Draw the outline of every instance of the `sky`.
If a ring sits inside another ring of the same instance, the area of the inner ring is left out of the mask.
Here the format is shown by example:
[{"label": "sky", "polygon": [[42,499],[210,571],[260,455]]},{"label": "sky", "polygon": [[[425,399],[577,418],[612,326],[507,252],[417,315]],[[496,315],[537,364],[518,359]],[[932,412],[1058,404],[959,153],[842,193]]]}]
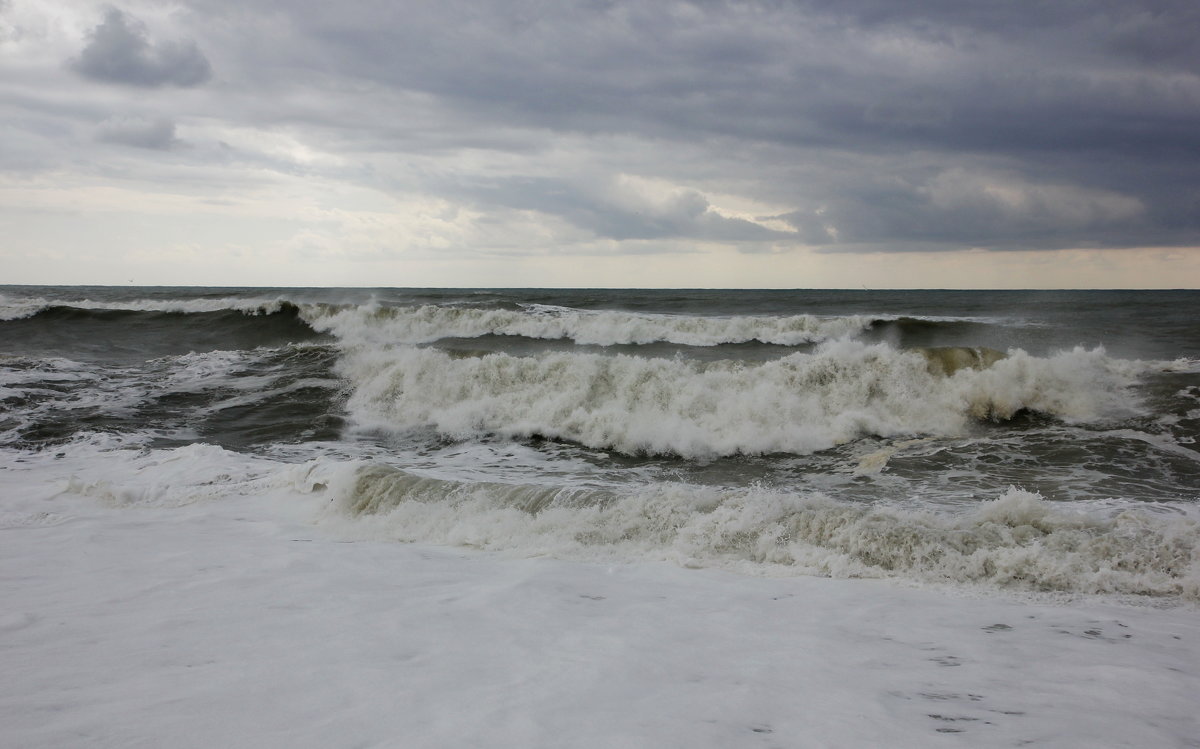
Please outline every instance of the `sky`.
[{"label": "sky", "polygon": [[1200,288],[1200,4],[1192,0],[1070,0],[1048,3],[946,0],[811,0],[660,2],[653,0],[176,0],[0,0],[0,283],[153,285],[865,288]]}]

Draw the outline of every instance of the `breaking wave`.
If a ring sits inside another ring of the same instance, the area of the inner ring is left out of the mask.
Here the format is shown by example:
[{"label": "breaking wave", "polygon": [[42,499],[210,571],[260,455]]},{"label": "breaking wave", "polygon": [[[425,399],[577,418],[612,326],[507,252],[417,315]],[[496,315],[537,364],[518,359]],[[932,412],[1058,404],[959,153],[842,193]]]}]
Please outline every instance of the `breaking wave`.
[{"label": "breaking wave", "polygon": [[1129,388],[1147,365],[1109,358],[1102,349],[1076,349],[1043,359],[1015,349],[1006,356],[975,351],[899,351],[882,344],[835,340],[815,350],[761,363],[697,361],[557,352],[524,357],[504,355],[456,356],[426,347],[360,348],[345,352],[337,370],[354,388],[346,408],[360,427],[396,431],[432,427],[449,438],[466,439],[488,433],[516,437],[541,436],[629,454],[669,454],[695,459],[736,454],[811,453],[865,436],[958,435],[978,420],[1004,421],[1027,409],[1070,422],[1089,422],[1133,414],[1138,406]]},{"label": "breaking wave", "polygon": [[568,340],[581,345],[611,346],[665,343],[683,346],[705,347],[749,343],[793,347],[867,335],[893,344],[932,345],[938,335],[983,334],[995,321],[953,318],[923,318],[870,315],[702,315],[590,310],[539,304],[524,304],[511,308],[434,304],[415,306],[387,306],[376,303],[348,304],[302,302],[280,297],[226,297],[109,301],[0,296],[0,323],[36,320],[49,324],[156,320],[186,324],[191,317],[208,315],[241,316],[265,321],[281,316],[309,328],[308,338],[315,332],[330,334],[351,344],[392,345],[432,343],[441,339],[507,336],[544,340]]},{"label": "breaking wave", "polygon": [[145,361],[164,356],[224,349],[252,349],[318,340],[323,337],[301,319],[299,307],[285,301],[219,300],[196,299],[183,302],[128,302],[82,306],[85,302],[59,303],[27,309],[20,316],[9,307],[10,318],[0,321],[0,348],[37,355],[70,356],[92,359],[122,359],[128,361]]},{"label": "breaking wave", "polygon": [[296,311],[296,305],[283,299],[246,299],[233,297],[180,299],[150,299],[109,302],[86,299],[74,300],[52,300],[40,297],[11,297],[0,294],[0,322],[24,319],[47,314],[60,318],[71,315],[82,317],[89,311],[130,312],[154,312],[186,314],[232,311],[250,315],[269,315],[290,309]]},{"label": "breaking wave", "polygon": [[519,336],[536,339],[569,339],[579,344],[604,346],[664,342],[692,346],[715,346],[721,344],[755,342],[793,346],[856,335],[870,326],[874,318],[861,316],[821,317],[810,315],[776,316],[736,316],[716,317],[581,310],[544,305],[527,305],[517,310],[426,305],[417,307],[382,307],[371,305],[338,307],[313,305],[305,308],[305,317],[316,330],[333,333],[343,339],[387,344],[426,343],[445,338],[474,338],[488,335]]},{"label": "breaking wave", "polygon": [[374,463],[346,463],[327,471],[319,463],[297,468],[300,489],[330,494],[321,522],[350,535],[580,558],[664,559],[690,566],[725,566],[748,572],[777,570],[842,577],[899,577],[929,582],[986,584],[1017,590],[1200,597],[1200,526],[1193,519],[1128,510],[1115,514],[1061,508],[1032,493],[1013,488],[965,513],[955,515],[838,502],[822,494],[794,494],[758,487],[725,489],[668,483],[623,491],[455,481],[424,477]]},{"label": "breaking wave", "polygon": [[890,578],[935,584],[974,585],[1017,591],[1176,597],[1200,601],[1200,526],[1193,507],[1168,504],[1129,510],[1098,503],[1055,503],[1022,489],[997,490],[997,498],[967,507],[930,509],[842,501],[821,492],[797,492],[763,486],[717,487],[665,482],[605,487],[464,480],[420,475],[374,461],[320,458],[299,464],[284,464],[199,444],[164,450],[115,450],[106,443],[74,446],[80,457],[103,461],[104,469],[71,476],[63,488],[114,506],[168,508],[257,497],[278,503],[281,510],[345,538],[439,544],[588,561],[660,560],[691,567],[719,567],[756,575],[818,575],[848,578]]}]

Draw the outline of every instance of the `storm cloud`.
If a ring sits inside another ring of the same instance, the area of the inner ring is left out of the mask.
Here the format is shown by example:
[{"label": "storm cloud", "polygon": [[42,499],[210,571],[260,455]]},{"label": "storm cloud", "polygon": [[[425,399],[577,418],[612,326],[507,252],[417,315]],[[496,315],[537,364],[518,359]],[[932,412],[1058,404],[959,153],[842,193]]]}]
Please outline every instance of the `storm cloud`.
[{"label": "storm cloud", "polygon": [[154,150],[164,150],[169,149],[178,143],[175,133],[175,124],[166,119],[144,120],[145,119],[116,117],[111,118],[100,124],[97,131],[97,139],[101,141]]},{"label": "storm cloud", "polygon": [[233,186],[275,182],[320,204],[353,194],[296,230],[306,248],[363,238],[373,257],[418,246],[470,258],[490,253],[677,253],[718,246],[749,253],[795,249],[832,253],[1198,246],[1200,238],[1200,6],[1188,0],[1058,3],[850,0],[701,0],[661,3],[614,0],[431,2],[276,0],[183,0],[168,7],[145,0],[70,3],[73,24],[55,26],[34,0],[12,0],[0,29],[11,71],[0,83],[0,105],[23,152],[22,169],[111,175],[132,189],[173,190],[237,204]]},{"label": "storm cloud", "polygon": [[[1200,82],[1196,38],[1178,29],[1200,29],[1200,12],[1190,2],[1098,3],[1042,8],[1000,3],[850,3],[577,3],[363,4],[293,14],[308,59],[294,62],[337,80],[420,93],[444,107],[446,118],[552,137],[554,133],[629,136],[663,143],[662,161],[621,164],[622,170],[689,182],[705,170],[668,163],[672,145],[708,144],[712,163],[728,177],[761,179],[754,192],[795,207],[784,216],[804,239],[830,248],[910,244],[1012,248],[1194,243],[1200,179],[1187,160],[1200,156]],[[608,238],[653,236],[687,222],[658,224],[631,213],[622,220],[596,200],[590,205],[551,189],[527,209],[548,211]],[[511,174],[516,191],[529,197],[537,174]],[[467,185],[460,195],[487,204],[509,204]],[[758,163],[724,164],[735,151],[757,151]],[[776,233],[749,231],[734,237],[778,240]]]},{"label": "storm cloud", "polygon": [[78,72],[91,79],[136,86],[153,87],[168,85],[186,87],[199,85],[208,80],[211,74],[210,64],[195,42],[163,41],[153,44],[148,40],[144,29],[119,9],[110,8],[101,23],[92,31],[89,42],[71,66]]}]

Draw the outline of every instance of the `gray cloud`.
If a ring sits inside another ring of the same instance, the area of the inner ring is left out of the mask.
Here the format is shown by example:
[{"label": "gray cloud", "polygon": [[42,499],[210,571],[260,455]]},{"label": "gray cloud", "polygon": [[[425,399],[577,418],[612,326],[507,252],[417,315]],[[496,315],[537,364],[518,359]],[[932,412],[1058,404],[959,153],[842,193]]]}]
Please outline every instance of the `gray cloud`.
[{"label": "gray cloud", "polygon": [[210,64],[195,42],[165,41],[153,44],[148,40],[145,29],[134,19],[117,8],[109,8],[103,20],[93,31],[89,42],[72,66],[79,73],[89,78],[102,81],[144,87],[157,87],[167,85],[190,87],[202,84],[212,76]]},{"label": "gray cloud", "polygon": [[[394,195],[442,201],[478,214],[480,225],[519,213],[619,247],[719,240],[749,251],[808,243],[832,250],[1101,247],[1198,244],[1200,218],[1200,6],[1190,0],[1095,0],[1085,3],[1028,4],[950,0],[701,0],[668,4],[612,0],[478,0],[470,3],[369,0],[182,0],[169,20],[187,27],[196,41],[161,41],[127,13],[110,9],[70,67],[90,79],[126,84],[99,88],[59,74],[19,89],[1,80],[0,115],[30,132],[13,136],[13,143],[34,142],[46,162],[103,163],[96,140],[139,148],[106,150],[124,174],[176,179],[189,168],[217,180],[272,175],[331,180]],[[653,196],[621,187],[626,176],[659,184]],[[174,122],[186,123],[189,149],[176,148]],[[214,82],[207,52],[224,73]],[[133,87],[157,87],[151,102]],[[94,124],[110,112],[132,117]],[[738,218],[773,213],[777,221]]]},{"label": "gray cloud", "polygon": [[995,249],[1048,249],[1065,246],[1128,246],[1131,228],[1146,231],[1146,207],[1140,199],[1120,193],[1065,184],[1030,182],[1013,173],[948,169],[921,183],[886,182],[852,187],[816,210],[798,211],[781,217],[798,229],[809,243],[834,247],[893,246],[906,249],[951,248],[981,244]]},{"label": "gray cloud", "polygon": [[134,117],[118,117],[109,119],[99,125],[96,136],[99,141],[155,150],[168,150],[179,143],[175,135],[175,124],[166,118],[148,119]]},{"label": "gray cloud", "polygon": [[[1193,2],[1102,2],[1038,7],[936,0],[900,4],[878,0],[680,4],[575,2],[548,6],[517,1],[460,8],[443,4],[359,4],[292,15],[307,59],[292,62],[329,76],[428,95],[463,121],[528,131],[534,139],[565,132],[587,136],[619,134],[666,143],[709,142],[717,163],[727,147],[784,153],[785,162],[731,165],[730,179],[758,173],[761,196],[793,205],[802,236],[833,246],[906,241],[1003,248],[1195,242],[1194,198],[1200,186],[1196,170],[1178,167],[1200,155],[1200,89],[1193,37],[1174,30],[1197,27],[1198,12]],[[532,176],[521,192],[547,210],[607,237],[694,236],[696,222],[623,218],[558,191],[531,192]],[[937,186],[954,174],[991,175],[1001,182],[976,185],[973,202],[937,202]],[[636,173],[679,174],[681,166],[658,160],[628,167]],[[913,174],[907,162],[911,153],[924,155],[924,173]],[[801,219],[807,206],[823,206],[825,220]],[[1022,193],[1007,204],[994,197],[1006,190]]]}]

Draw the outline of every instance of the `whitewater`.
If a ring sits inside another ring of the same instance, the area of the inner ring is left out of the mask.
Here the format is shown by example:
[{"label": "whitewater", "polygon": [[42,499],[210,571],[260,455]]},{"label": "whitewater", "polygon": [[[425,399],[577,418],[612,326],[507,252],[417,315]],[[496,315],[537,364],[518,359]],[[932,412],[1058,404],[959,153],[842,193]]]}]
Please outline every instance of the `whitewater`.
[{"label": "whitewater", "polygon": [[0,554],[3,558],[5,680],[0,688],[0,743],[16,746],[939,746],[1195,746],[1200,729],[1190,701],[1200,683],[1200,295],[1195,292],[831,292],[0,287]]}]

